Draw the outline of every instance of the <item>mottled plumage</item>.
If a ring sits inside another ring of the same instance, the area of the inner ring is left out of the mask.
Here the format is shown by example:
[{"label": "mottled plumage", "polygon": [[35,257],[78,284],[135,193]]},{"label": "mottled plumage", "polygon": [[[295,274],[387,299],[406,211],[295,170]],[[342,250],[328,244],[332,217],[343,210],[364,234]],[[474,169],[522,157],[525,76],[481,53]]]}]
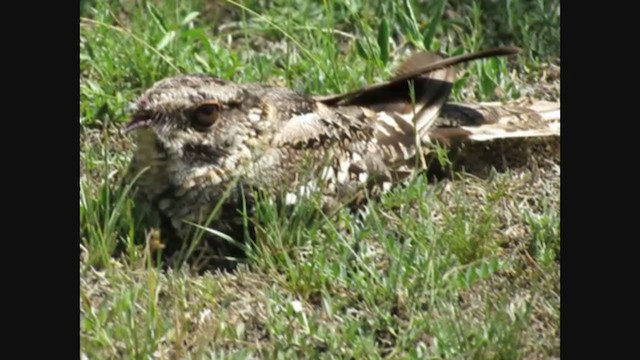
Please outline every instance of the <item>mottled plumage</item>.
[{"label": "mottled plumage", "polygon": [[[559,135],[559,129],[550,128],[537,110],[527,110],[522,106],[446,104],[454,79],[454,65],[477,58],[515,53],[514,49],[500,49],[445,59],[439,55],[423,52],[410,56],[389,81],[340,95],[314,98],[285,88],[255,84],[239,84],[204,75],[182,75],[161,80],[143,94],[132,106],[132,120],[127,129],[135,131],[137,147],[131,169],[133,174],[147,168],[138,181],[140,194],[158,213],[163,223],[163,237],[188,238],[193,227],[186,222],[202,223],[220,202],[220,210],[210,226],[220,231],[236,233],[243,220],[238,212],[247,207],[251,212],[253,190],[279,194],[285,203],[295,204],[300,197],[320,190],[324,209],[328,211],[362,196],[363,191],[377,192],[406,177],[414,170],[419,149],[435,141],[446,143],[468,139],[479,140],[522,134],[526,136]],[[513,110],[531,120],[528,124],[509,112]]]}]

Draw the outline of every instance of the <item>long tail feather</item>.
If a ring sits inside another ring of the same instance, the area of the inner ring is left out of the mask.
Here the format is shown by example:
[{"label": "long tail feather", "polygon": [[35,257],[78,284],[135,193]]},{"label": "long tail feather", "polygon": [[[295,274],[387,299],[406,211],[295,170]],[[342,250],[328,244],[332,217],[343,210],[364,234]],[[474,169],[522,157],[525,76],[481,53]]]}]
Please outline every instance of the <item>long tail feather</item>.
[{"label": "long tail feather", "polygon": [[353,100],[357,97],[368,92],[387,87],[391,85],[403,82],[434,71],[443,69],[463,63],[479,59],[493,57],[514,55],[519,53],[520,49],[513,47],[500,47],[446,58],[433,62],[428,63],[405,72],[385,82],[365,86],[359,89],[342,94],[323,97],[316,97],[315,99],[328,105],[351,105]]}]

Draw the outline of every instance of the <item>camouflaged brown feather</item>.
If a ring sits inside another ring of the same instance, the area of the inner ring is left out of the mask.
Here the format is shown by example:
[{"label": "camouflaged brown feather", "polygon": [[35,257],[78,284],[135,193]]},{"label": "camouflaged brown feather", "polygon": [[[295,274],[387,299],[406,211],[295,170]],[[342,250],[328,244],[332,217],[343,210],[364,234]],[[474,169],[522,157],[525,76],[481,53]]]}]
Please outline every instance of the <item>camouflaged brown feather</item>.
[{"label": "camouflaged brown feather", "polygon": [[[559,129],[548,125],[544,114],[559,112],[559,106],[553,105],[541,113],[521,105],[517,111],[498,104],[478,105],[446,104],[454,81],[454,65],[479,58],[515,54],[514,48],[504,48],[449,58],[426,52],[418,53],[406,60],[389,81],[335,96],[310,97],[285,88],[255,84],[239,84],[205,75],[182,75],[161,80],[143,94],[132,106],[132,119],[127,129],[135,133],[137,146],[130,172],[136,174],[145,169],[138,181],[138,190],[143,200],[157,211],[163,224],[163,237],[188,238],[194,227],[187,222],[202,223],[220,203],[220,211],[209,226],[223,232],[237,234],[237,227],[243,223],[239,211],[252,206],[254,190],[280,195],[285,204],[294,205],[301,197],[319,193],[326,212],[352,200],[363,191],[382,191],[414,172],[419,148],[435,141],[487,140],[493,136],[517,136],[519,130],[527,129],[525,136],[559,135]],[[517,112],[535,120],[522,127]]]}]

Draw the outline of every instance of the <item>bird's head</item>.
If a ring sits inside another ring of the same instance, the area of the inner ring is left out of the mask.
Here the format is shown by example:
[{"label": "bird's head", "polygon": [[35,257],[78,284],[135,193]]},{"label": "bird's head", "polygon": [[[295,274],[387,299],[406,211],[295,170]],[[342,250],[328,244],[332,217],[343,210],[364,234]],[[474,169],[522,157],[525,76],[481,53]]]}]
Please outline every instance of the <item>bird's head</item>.
[{"label": "bird's head", "polygon": [[166,158],[188,163],[213,164],[220,161],[220,158],[255,134],[250,119],[261,114],[251,114],[261,110],[255,107],[257,102],[241,85],[204,75],[181,75],[159,81],[139,97],[131,106],[131,120],[124,131],[138,133],[138,146],[142,142],[154,142],[155,152],[163,153]]}]

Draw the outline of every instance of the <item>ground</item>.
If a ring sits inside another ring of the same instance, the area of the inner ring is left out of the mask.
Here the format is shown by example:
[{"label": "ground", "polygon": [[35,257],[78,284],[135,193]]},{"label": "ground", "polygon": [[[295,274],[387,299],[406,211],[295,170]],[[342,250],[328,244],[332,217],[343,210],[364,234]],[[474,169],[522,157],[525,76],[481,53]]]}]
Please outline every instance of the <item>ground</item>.
[{"label": "ground", "polygon": [[127,120],[127,104],[155,81],[172,74],[205,72],[236,81],[274,83],[315,95],[335,93],[387,78],[406,54],[421,48],[453,55],[498,45],[514,45],[524,50],[517,58],[479,61],[463,67],[452,98],[457,101],[496,101],[523,98],[559,100],[560,54],[559,1],[390,1],[374,6],[360,0],[312,2],[297,0],[248,2],[187,0],[183,1],[81,1],[80,44],[80,142],[80,315],[81,356],[88,358],[317,358],[556,358],[560,357],[560,139],[506,141],[477,147],[472,162],[439,176],[420,175],[368,206],[368,215],[360,218],[346,210],[329,219],[312,218],[305,205],[284,216],[265,203],[260,214],[264,229],[256,247],[249,249],[249,259],[235,271],[194,274],[186,268],[159,269],[152,260],[122,178],[133,151],[130,139],[118,131]]}]

